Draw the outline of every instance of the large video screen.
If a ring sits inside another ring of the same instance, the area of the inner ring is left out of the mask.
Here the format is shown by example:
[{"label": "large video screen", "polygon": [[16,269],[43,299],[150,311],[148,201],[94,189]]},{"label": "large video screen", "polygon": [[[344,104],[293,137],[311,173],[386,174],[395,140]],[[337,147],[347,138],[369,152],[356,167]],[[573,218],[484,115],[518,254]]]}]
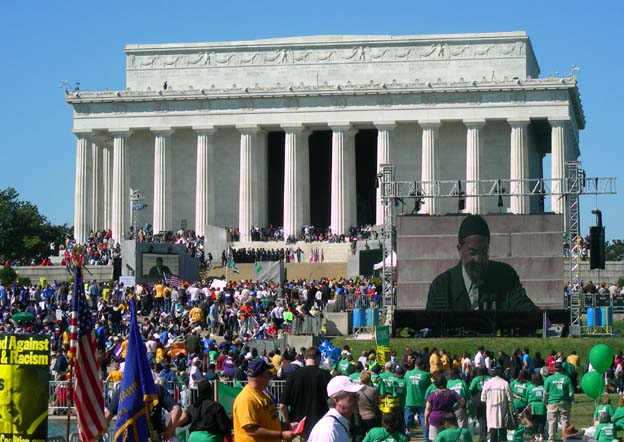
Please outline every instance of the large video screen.
[{"label": "large video screen", "polygon": [[473,219],[460,235],[460,228],[468,215],[424,216],[401,216],[397,218],[397,309],[442,312],[496,311],[505,312],[533,312],[542,309],[563,309],[564,264],[562,244],[564,223],[563,216],[552,214],[528,215],[496,214]]},{"label": "large video screen", "polygon": [[165,273],[168,276],[179,274],[179,255],[171,254],[142,253],[142,277],[144,280],[153,281],[163,280]]}]

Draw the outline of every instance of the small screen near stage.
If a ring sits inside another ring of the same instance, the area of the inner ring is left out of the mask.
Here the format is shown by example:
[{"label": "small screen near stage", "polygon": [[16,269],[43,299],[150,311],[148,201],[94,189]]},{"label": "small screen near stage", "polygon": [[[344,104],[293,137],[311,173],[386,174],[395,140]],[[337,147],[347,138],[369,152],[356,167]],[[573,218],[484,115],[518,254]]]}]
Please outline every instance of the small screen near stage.
[{"label": "small screen near stage", "polygon": [[[482,220],[489,231],[489,240],[468,244],[464,241],[459,242],[458,231],[467,215],[428,216],[401,216],[397,218],[397,310],[460,311],[536,311],[540,309],[563,309],[564,264],[562,244],[564,223],[561,215],[550,214],[528,215],[498,214],[482,216]],[[470,267],[476,262],[475,268]]]},{"label": "small screen near stage", "polygon": [[166,254],[162,254],[142,253],[142,277],[147,280],[152,281],[164,279],[164,273],[168,277],[172,275],[179,275],[179,259],[178,255]]}]

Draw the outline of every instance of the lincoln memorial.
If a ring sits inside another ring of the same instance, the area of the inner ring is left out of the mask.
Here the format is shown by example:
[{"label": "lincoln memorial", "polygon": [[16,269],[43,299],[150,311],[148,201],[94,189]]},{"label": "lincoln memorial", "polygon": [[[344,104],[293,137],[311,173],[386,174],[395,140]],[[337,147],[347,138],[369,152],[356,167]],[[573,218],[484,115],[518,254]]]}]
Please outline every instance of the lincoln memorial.
[{"label": "lincoln memorial", "polygon": [[[154,232],[188,228],[203,236],[212,227],[238,226],[242,242],[250,240],[250,226],[283,225],[285,235],[297,233],[304,224],[331,228],[332,233],[342,233],[352,225],[381,224],[383,214],[376,177],[380,164],[395,163],[396,179],[419,181],[541,178],[548,163],[551,178],[563,178],[565,161],[579,158],[579,133],[585,121],[575,76],[543,77],[529,38],[525,32],[397,36],[337,35],[189,44],[130,44],[125,47],[126,88],[118,91],[69,91],[65,99],[73,108],[73,131],[76,137],[76,160],[74,222],[76,239],[83,242],[92,230],[110,229],[118,241],[131,229],[130,189],[142,191],[147,208],[139,213],[139,224],[152,223]],[[467,198],[465,212],[534,214],[543,209],[533,197],[506,198],[504,207],[498,208],[496,198]],[[457,212],[457,201],[441,199],[425,202],[420,211],[433,215]],[[554,213],[564,213],[563,199],[554,194],[549,204]]]}]

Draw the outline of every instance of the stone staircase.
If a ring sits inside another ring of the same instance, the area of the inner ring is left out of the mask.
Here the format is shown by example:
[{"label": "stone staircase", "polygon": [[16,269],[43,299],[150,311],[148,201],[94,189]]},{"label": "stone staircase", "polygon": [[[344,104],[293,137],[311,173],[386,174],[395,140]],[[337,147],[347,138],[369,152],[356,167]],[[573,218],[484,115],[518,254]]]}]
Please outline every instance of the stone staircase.
[{"label": "stone staircase", "polygon": [[270,241],[266,242],[235,242],[231,245],[236,249],[244,248],[249,249],[251,248],[256,249],[260,248],[269,249],[289,249],[296,250],[298,246],[304,253],[302,262],[308,263],[313,249],[323,250],[324,263],[346,263],[351,253],[351,247],[350,243],[339,243],[317,242],[308,243],[301,241],[294,244],[287,245],[285,241]]}]

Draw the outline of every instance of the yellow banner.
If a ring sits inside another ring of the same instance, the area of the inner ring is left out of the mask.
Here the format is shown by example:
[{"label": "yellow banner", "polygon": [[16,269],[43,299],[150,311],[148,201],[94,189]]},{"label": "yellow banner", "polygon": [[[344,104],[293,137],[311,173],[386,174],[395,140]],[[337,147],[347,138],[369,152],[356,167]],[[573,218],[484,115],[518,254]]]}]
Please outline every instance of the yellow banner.
[{"label": "yellow banner", "polygon": [[49,340],[46,336],[26,335],[0,335],[0,440],[7,442],[27,441],[32,442],[45,442],[47,435],[48,413],[48,394],[50,357],[49,352]]},{"label": "yellow banner", "polygon": [[379,365],[383,366],[386,362],[390,361],[390,347],[387,346],[377,345],[376,353],[377,355],[377,361]]}]

